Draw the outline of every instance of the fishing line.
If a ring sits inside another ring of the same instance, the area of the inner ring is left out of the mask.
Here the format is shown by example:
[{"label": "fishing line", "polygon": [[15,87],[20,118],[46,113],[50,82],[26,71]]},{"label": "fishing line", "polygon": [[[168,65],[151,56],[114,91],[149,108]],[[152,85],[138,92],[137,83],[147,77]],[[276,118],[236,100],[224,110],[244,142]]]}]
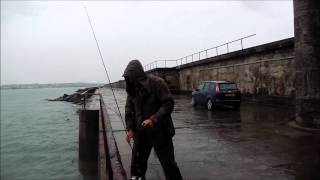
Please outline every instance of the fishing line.
[{"label": "fishing line", "polygon": [[[107,77],[109,84],[111,90],[117,107],[119,114],[121,120],[124,128],[125,128],[125,124],[119,107],[114,91],[112,86],[111,83],[107,69],[105,64],[104,61],[100,48],[99,44],[97,40],[95,32],[93,28],[91,20],[89,16],[89,14],[86,7],[84,6],[85,11],[91,28],[96,44],[100,57],[101,60]],[[130,142],[128,142],[129,145],[132,149]],[[125,131],[126,135],[128,135],[127,131]]]}]

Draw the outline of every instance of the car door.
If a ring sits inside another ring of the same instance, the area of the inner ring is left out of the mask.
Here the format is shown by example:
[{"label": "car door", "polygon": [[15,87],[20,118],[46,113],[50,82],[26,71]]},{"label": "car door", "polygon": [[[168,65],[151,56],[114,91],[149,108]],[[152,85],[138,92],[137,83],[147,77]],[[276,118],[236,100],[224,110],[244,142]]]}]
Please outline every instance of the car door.
[{"label": "car door", "polygon": [[212,82],[208,83],[209,84],[205,87],[206,97],[206,102],[208,98],[212,99],[213,101],[214,92],[215,94],[214,89],[214,84],[215,83]]},{"label": "car door", "polygon": [[202,82],[198,87],[196,90],[195,92],[194,90],[193,97],[196,103],[200,103],[201,90],[203,89],[204,83]]},{"label": "car door", "polygon": [[199,96],[199,100],[200,104],[204,105],[206,104],[207,96],[207,89],[209,88],[210,84],[209,82],[205,82],[203,87],[200,91]]}]

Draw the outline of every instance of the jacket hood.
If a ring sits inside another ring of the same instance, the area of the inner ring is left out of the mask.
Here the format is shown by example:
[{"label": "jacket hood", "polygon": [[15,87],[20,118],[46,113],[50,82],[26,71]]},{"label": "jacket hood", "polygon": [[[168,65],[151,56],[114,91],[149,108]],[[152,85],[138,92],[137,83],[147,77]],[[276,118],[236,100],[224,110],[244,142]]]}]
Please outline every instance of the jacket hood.
[{"label": "jacket hood", "polygon": [[131,79],[132,80],[141,81],[145,79],[147,77],[146,74],[143,69],[142,65],[139,60],[133,60],[129,62],[124,72],[123,77],[127,77]]}]

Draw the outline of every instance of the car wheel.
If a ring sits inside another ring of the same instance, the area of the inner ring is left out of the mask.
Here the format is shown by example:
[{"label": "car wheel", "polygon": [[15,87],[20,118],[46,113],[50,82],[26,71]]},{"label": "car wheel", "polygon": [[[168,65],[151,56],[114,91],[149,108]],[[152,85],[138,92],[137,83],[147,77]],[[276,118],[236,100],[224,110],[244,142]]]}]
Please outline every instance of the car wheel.
[{"label": "car wheel", "polygon": [[213,108],[213,104],[211,99],[210,98],[207,102],[207,110],[211,111]]},{"label": "car wheel", "polygon": [[191,104],[192,106],[196,106],[196,103],[193,96],[191,99]]}]

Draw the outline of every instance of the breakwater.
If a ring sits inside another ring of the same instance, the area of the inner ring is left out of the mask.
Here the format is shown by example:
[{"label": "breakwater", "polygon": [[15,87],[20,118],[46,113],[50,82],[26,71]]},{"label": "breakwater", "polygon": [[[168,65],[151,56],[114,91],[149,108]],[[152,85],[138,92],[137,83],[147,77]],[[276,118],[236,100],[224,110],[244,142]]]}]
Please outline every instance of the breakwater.
[{"label": "breakwater", "polygon": [[77,90],[76,92],[69,95],[68,94],[64,94],[64,95],[54,99],[46,99],[49,101],[63,101],[70,102],[76,104],[82,104],[82,98],[84,94],[88,94],[87,97],[91,97],[91,93],[94,93],[97,88],[98,90],[98,87],[89,87],[91,88],[86,88]]}]

